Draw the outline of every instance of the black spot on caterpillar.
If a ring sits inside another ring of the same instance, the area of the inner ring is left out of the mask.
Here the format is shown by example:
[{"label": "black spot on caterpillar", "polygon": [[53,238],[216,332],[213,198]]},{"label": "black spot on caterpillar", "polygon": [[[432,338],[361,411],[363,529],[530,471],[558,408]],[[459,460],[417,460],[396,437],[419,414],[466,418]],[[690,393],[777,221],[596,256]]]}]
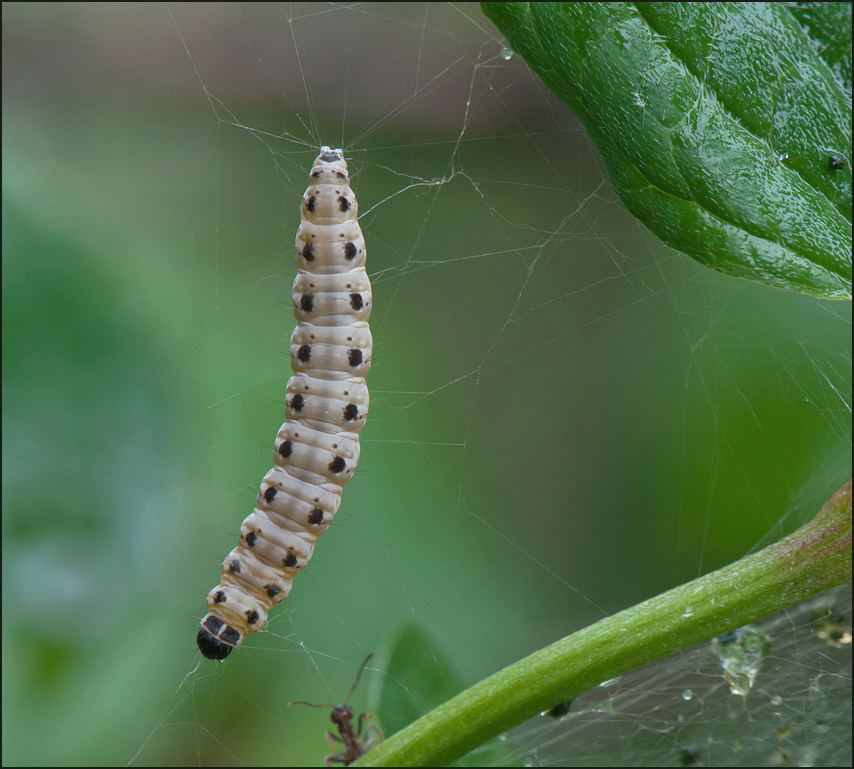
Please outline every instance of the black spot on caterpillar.
[{"label": "black spot on caterpillar", "polygon": [[303,196],[296,246],[298,272],[293,289],[294,312],[298,323],[291,337],[291,364],[294,374],[287,383],[286,420],[277,435],[274,467],[264,477],[253,511],[243,522],[239,542],[223,562],[221,581],[207,596],[208,614],[202,619],[196,644],[206,658],[222,660],[249,634],[265,627],[268,610],[289,595],[293,579],[311,558],[317,538],[327,529],[339,507],[343,486],[349,481],[360,457],[359,436],[368,411],[369,397],[364,378],[371,364],[372,339],[368,325],[371,307],[371,286],[364,266],[366,255],[364,239],[357,220],[358,206],[351,188],[343,150],[323,147],[310,172],[311,183]]}]

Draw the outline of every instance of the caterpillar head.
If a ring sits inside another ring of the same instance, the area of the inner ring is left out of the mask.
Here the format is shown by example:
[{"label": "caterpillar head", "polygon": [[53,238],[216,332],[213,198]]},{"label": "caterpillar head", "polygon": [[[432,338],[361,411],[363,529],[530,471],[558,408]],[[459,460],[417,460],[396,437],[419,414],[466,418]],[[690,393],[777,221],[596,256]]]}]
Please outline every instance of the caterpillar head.
[{"label": "caterpillar head", "polygon": [[236,646],[239,646],[243,635],[236,629],[226,624],[212,614],[208,614],[202,621],[202,626],[197,635],[197,646],[204,657],[215,660],[224,660]]}]

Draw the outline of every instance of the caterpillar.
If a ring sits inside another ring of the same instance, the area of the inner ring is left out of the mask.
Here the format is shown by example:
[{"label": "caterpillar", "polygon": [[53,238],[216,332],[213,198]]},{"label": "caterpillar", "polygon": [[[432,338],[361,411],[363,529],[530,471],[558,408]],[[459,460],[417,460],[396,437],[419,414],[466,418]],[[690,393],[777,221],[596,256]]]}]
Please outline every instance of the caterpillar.
[{"label": "caterpillar", "polygon": [[349,183],[348,167],[342,150],[323,146],[312,166],[309,185],[303,196],[296,239],[297,274],[293,288],[293,306],[297,324],[290,341],[292,376],[287,383],[286,418],[276,437],[273,468],[264,476],[252,513],[242,522],[238,544],[223,561],[220,583],[207,594],[208,613],[202,618],[196,646],[209,659],[224,660],[248,635],[266,626],[268,610],[289,595],[293,579],[311,558],[317,539],[329,526],[339,506],[343,487],[351,478],[360,456],[359,436],[368,411],[369,397],[364,378],[371,364],[372,338],[368,324],[371,308],[371,287],[365,268],[365,242],[357,220],[358,205]]}]

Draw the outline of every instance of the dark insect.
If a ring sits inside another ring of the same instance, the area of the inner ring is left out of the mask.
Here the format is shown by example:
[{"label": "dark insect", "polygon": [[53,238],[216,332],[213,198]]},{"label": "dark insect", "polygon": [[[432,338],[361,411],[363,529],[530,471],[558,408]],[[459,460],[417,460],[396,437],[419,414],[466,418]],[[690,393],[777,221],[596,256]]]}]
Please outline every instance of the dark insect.
[{"label": "dark insect", "polygon": [[843,170],[845,167],[845,160],[842,156],[835,154],[831,154],[828,159],[829,168],[832,170]]},{"label": "dark insect", "polygon": [[569,713],[573,700],[571,699],[557,704],[545,712],[545,715],[557,719],[561,718]]},{"label": "dark insect", "polygon": [[683,748],[680,752],[677,758],[677,765],[684,767],[690,767],[701,766],[700,757],[694,749],[690,748]]},{"label": "dark insect", "polygon": [[294,374],[287,383],[286,417],[276,439],[275,465],[263,479],[253,512],[243,521],[237,546],[223,561],[220,583],[207,594],[207,611],[197,636],[197,647],[206,658],[222,660],[249,634],[264,628],[269,610],[289,595],[293,580],[311,558],[317,539],[329,526],[340,505],[342,490],[354,473],[360,454],[359,438],[370,403],[364,377],[370,368],[372,340],[368,324],[371,308],[371,287],[365,268],[365,242],[358,223],[358,205],[349,184],[347,165],[342,150],[323,147],[310,172],[310,185],[304,193],[296,239],[298,273],[293,286],[294,311],[298,324],[291,337],[291,364]]},{"label": "dark insect", "polygon": [[292,701],[287,705],[301,704],[316,708],[332,707],[330,718],[339,731],[338,735],[328,730],[325,735],[334,751],[337,747],[336,742],[344,745],[344,750],[325,757],[325,765],[330,767],[334,763],[340,763],[346,767],[368,752],[375,742],[369,738],[372,731],[379,737],[379,741],[385,739],[381,729],[375,723],[366,728],[365,720],[372,718],[371,714],[360,714],[356,726],[352,722],[356,712],[346,703],[349,697],[356,688],[363,670],[373,655],[371,652],[365,659],[360,667],[355,680],[341,704],[314,704],[302,701]]}]

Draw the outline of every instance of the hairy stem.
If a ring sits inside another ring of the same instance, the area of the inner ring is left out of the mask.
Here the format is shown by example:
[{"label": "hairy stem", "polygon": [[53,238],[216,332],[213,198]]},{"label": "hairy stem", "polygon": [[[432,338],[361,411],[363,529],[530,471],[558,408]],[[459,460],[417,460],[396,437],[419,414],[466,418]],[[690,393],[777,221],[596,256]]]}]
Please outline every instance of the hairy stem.
[{"label": "hairy stem", "polygon": [[754,621],[851,579],[851,479],[835,492],[812,521],[776,543],[733,564],[678,587],[600,621],[549,646],[496,673],[438,707],[371,750],[356,765],[367,766],[441,766],[451,762],[492,737],[557,704],[577,696],[605,680],[625,673],[644,663]]}]

